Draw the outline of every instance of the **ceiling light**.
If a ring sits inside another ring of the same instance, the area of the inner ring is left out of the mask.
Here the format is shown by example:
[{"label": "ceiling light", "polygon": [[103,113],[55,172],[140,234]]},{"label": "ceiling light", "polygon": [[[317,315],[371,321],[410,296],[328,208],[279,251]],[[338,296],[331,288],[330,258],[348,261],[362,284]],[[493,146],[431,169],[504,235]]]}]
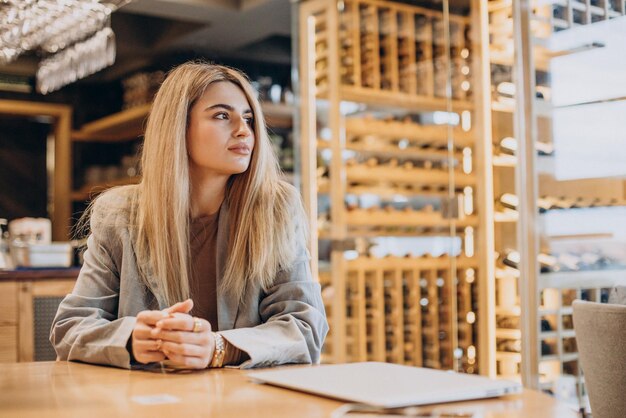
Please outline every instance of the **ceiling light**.
[{"label": "ceiling light", "polygon": [[33,51],[42,56],[37,73],[37,90],[44,94],[58,89],[65,85],[95,72],[112,64],[115,59],[115,37],[110,27],[110,14],[131,0],[0,0],[0,19],[3,23],[0,29],[0,65],[8,64],[27,51]]}]

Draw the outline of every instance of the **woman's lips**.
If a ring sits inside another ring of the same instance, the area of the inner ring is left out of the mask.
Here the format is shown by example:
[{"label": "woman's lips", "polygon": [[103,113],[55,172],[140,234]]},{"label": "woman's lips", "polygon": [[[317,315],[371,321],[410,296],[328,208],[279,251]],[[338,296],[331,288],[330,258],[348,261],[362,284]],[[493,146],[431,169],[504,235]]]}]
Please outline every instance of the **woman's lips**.
[{"label": "woman's lips", "polygon": [[249,155],[250,153],[250,149],[248,145],[244,144],[239,144],[228,148],[228,150],[241,155]]}]

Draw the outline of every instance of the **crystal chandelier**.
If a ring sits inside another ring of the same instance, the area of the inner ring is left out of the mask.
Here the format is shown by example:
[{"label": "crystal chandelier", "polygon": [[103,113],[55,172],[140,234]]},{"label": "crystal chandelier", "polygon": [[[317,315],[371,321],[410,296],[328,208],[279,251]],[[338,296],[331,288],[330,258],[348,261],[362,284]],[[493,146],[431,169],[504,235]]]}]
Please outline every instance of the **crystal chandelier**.
[{"label": "crystal chandelier", "polygon": [[0,0],[0,66],[11,62],[27,51],[35,51],[43,57],[38,66],[36,77],[36,88],[41,94],[46,94],[113,64],[115,60],[115,38],[110,26],[110,13],[132,0]]}]

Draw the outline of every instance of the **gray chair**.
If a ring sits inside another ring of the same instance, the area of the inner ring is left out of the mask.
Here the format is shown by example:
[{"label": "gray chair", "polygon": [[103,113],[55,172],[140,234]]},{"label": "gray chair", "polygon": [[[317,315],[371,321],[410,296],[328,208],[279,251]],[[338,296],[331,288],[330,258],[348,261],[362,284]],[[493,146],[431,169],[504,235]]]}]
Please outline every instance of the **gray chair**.
[{"label": "gray chair", "polygon": [[626,306],[614,304],[605,304],[576,300],[573,304],[573,320],[580,360],[585,378],[585,383],[589,397],[593,418],[626,418]]}]

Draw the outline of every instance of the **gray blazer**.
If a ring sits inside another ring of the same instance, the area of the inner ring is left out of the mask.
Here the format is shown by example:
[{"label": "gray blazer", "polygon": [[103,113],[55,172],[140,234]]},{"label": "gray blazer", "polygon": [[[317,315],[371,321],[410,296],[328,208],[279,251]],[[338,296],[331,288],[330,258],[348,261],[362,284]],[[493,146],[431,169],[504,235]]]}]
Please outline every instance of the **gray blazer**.
[{"label": "gray blazer", "polygon": [[[91,217],[91,234],[88,239],[83,265],[72,293],[63,298],[53,322],[50,338],[60,360],[72,360],[130,368],[131,364],[127,345],[136,321],[135,317],[140,311],[163,309],[168,306],[157,293],[150,290],[156,288],[148,277],[149,287],[141,280],[129,230],[129,196],[136,192],[136,186],[126,186],[104,194],[94,204]],[[261,367],[289,363],[319,363],[321,348],[328,330],[319,284],[312,279],[308,253],[302,239],[297,258],[291,268],[280,272],[271,288],[265,291],[257,285],[248,289],[241,303],[220,290],[219,282],[224,270],[224,261],[227,257],[228,227],[228,207],[225,201],[219,215],[217,256],[218,322],[220,334],[233,345],[246,352],[251,358],[242,364],[242,368]]]}]

